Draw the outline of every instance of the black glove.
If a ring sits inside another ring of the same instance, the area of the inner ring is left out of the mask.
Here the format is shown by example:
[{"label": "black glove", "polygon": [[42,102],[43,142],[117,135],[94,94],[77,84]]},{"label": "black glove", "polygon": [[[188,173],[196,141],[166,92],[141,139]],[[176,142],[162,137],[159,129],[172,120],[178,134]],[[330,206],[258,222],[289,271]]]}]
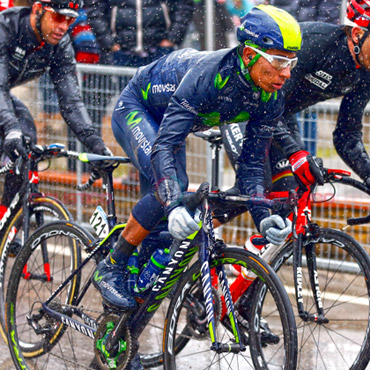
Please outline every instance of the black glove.
[{"label": "black glove", "polygon": [[19,130],[10,130],[4,139],[4,143],[3,148],[6,155],[14,162],[18,159],[17,158],[21,157],[26,160],[28,158],[26,150],[23,143],[23,136],[21,131]]},{"label": "black glove", "polygon": [[111,156],[113,155],[109,148],[108,148],[100,137],[96,136],[97,137],[92,140],[90,140],[90,141],[87,145],[93,153],[106,156]]}]

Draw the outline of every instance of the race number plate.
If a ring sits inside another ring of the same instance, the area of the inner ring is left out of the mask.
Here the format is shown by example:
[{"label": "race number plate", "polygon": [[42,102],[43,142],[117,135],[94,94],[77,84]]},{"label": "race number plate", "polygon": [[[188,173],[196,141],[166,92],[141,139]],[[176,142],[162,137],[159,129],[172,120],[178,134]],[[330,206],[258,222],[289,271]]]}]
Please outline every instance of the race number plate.
[{"label": "race number plate", "polygon": [[98,206],[89,221],[92,226],[97,234],[100,238],[105,238],[109,233],[109,229],[107,217],[105,212],[102,208],[101,206]]}]

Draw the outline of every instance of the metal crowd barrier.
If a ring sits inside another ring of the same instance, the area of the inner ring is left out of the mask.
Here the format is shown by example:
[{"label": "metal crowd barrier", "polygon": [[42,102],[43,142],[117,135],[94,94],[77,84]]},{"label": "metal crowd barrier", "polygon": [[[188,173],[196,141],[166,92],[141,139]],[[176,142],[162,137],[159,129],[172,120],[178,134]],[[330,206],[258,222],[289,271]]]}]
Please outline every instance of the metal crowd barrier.
[{"label": "metal crowd barrier", "polygon": [[[121,91],[133,74],[136,69],[130,68],[80,64],[77,69],[83,98],[93,122],[107,144],[116,155],[125,155],[115,140],[111,132],[110,118],[113,107]],[[83,149],[68,129],[60,115],[57,101],[50,80],[42,77],[40,81],[32,82],[25,86],[14,90],[15,94],[30,108],[37,126],[39,143],[61,142],[70,148]],[[53,164],[51,168],[40,174],[44,191],[60,198],[73,212],[78,221],[87,222],[96,206],[104,202],[104,195],[98,186],[91,191],[81,194],[75,190],[75,184],[81,181],[88,169],[80,164],[70,163],[60,158],[57,164]],[[335,127],[340,100],[331,100],[317,105],[300,114],[302,133],[310,151],[323,158],[326,167],[347,169],[336,153],[332,143],[332,132]],[[368,199],[350,189],[339,189],[334,199],[329,203],[318,204],[315,208],[313,217],[321,224],[336,228],[345,226],[345,217],[368,214]],[[116,173],[118,220],[126,220],[132,207],[139,198],[138,178],[137,171],[131,166],[122,166]],[[192,136],[187,139],[187,166],[190,182],[194,187],[206,179],[210,179],[210,154],[207,143],[201,139]],[[245,214],[221,228],[220,232],[228,243],[242,245],[248,236],[255,232],[254,227],[249,215]],[[225,155],[223,153],[220,178],[222,189],[233,186],[235,177],[232,169]],[[370,245],[368,226],[351,228],[350,232],[366,246]],[[370,108],[367,107],[364,119],[364,143],[369,148],[369,118]],[[322,199],[329,196],[331,189],[327,188],[317,196]]]}]

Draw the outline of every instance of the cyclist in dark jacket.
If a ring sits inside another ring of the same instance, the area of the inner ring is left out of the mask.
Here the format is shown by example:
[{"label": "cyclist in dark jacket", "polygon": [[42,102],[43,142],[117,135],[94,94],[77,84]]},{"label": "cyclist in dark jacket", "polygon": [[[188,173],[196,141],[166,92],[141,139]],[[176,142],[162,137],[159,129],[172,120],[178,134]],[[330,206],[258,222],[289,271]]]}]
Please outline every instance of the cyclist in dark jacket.
[{"label": "cyclist in dark jacket", "polygon": [[[23,134],[28,136],[36,144],[36,131],[33,119],[29,111],[24,104],[10,93],[10,89],[42,75],[46,69],[50,67],[50,75],[57,92],[62,116],[81,142],[94,152],[100,154],[108,154],[109,152],[101,138],[97,135],[81,99],[77,79],[74,55],[69,36],[65,33],[77,15],[77,10],[80,5],[80,0],[45,0],[40,2],[35,2],[32,7],[18,7],[9,9],[0,13],[0,135],[3,140],[3,150],[11,160],[15,160],[20,156],[26,158],[23,139]],[[20,180],[18,176],[7,176],[0,213],[4,214],[14,196],[19,189]]]},{"label": "cyclist in dark jacket", "polygon": [[[216,126],[249,119],[242,154],[238,163],[239,186],[244,194],[264,195],[264,163],[275,126],[283,110],[282,96],[279,91],[290,76],[290,71],[296,63],[295,52],[301,46],[301,37],[298,25],[288,13],[272,6],[260,5],[249,12],[237,33],[241,46],[231,49],[225,49],[214,52],[200,52],[190,49],[177,51],[147,66],[140,68],[122,93],[114,109],[112,117],[112,127],[116,138],[141,173],[144,196],[134,208],[125,229],[112,253],[97,266],[93,282],[107,302],[124,309],[135,309],[136,301],[124,287],[124,272],[128,258],[135,249],[148,235],[164,216],[168,216],[168,229],[175,238],[184,239],[198,229],[197,224],[181,202],[182,194],[187,188],[185,140],[190,133]],[[266,208],[256,205],[251,210],[255,222],[261,233],[268,238],[282,240],[290,233],[289,222],[276,215],[271,216]],[[142,248],[154,248],[143,241]]]},{"label": "cyclist in dark jacket", "polygon": [[[336,127],[333,134],[333,139],[336,150],[345,163],[353,169],[370,187],[370,159],[367,153],[362,140],[362,119],[364,110],[370,99],[370,0],[349,0],[344,27],[325,23],[301,23],[303,38],[302,48],[297,54],[299,58],[297,66],[292,72],[291,78],[282,89],[286,97],[285,111],[276,131],[270,154],[271,160],[271,167],[274,190],[285,190],[288,183],[292,184],[292,175],[287,157],[292,165],[300,161],[305,163],[300,169],[298,179],[306,185],[311,183],[315,176],[311,175],[305,159],[308,153],[303,150],[298,127],[296,113],[318,102],[337,97],[342,96]],[[224,127],[226,145],[240,151],[240,146],[233,137],[233,133],[228,127]],[[229,148],[230,158],[238,156]]]}]

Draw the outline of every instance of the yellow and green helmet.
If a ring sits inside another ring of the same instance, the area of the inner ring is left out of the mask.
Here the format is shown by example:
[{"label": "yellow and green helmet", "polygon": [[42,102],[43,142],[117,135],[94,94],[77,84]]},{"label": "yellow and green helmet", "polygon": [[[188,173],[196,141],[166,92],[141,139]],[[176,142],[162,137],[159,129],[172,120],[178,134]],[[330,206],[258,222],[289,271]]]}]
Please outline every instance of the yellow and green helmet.
[{"label": "yellow and green helmet", "polygon": [[263,49],[274,49],[294,52],[300,50],[302,41],[301,31],[298,23],[288,12],[270,5],[265,5],[261,4],[251,9],[241,20],[241,24],[237,29],[237,37],[240,44],[244,45],[253,44]]}]

